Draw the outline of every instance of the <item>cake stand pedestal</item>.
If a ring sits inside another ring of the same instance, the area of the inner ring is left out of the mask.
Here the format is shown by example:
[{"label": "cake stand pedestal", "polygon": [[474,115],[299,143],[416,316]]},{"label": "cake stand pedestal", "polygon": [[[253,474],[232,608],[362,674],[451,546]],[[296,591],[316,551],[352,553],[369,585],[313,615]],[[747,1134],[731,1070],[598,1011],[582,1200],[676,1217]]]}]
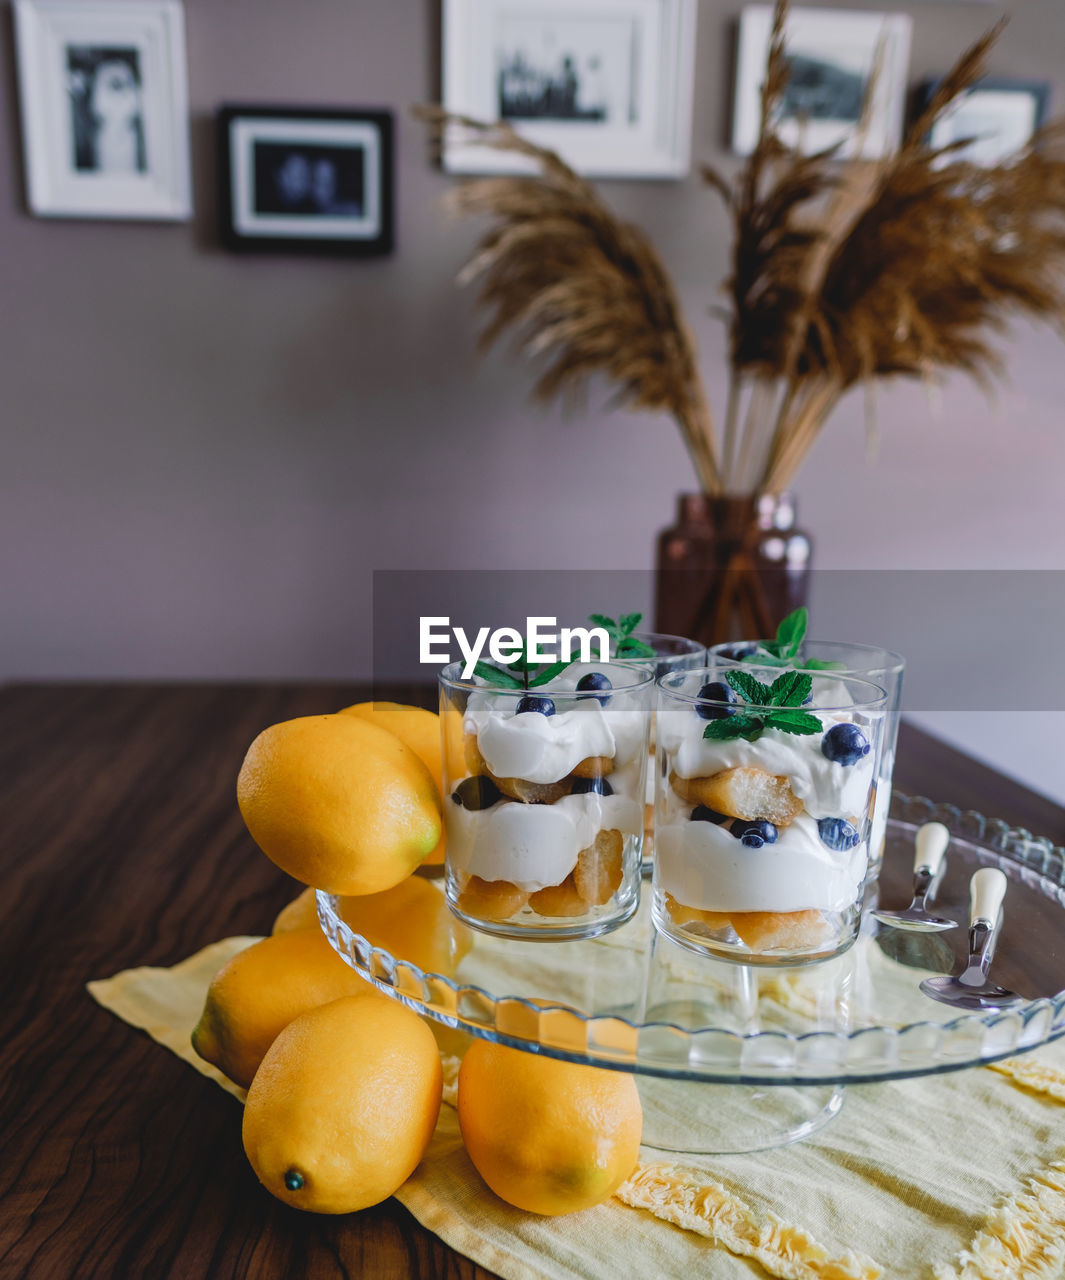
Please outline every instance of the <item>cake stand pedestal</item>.
[{"label": "cake stand pedestal", "polygon": [[[428,972],[370,943],[341,919],[334,896],[318,891],[319,919],[330,942],[344,960],[378,989],[448,1027],[530,1052],[635,1074],[645,1107],[645,1143],[669,1152],[735,1153],[766,1149],[806,1138],[831,1120],[842,1109],[844,1086],[962,1070],[1033,1049],[1065,1033],[1065,850],[981,815],[895,794],[880,880],[866,895],[892,907],[909,902],[915,830],[925,821],[941,821],[952,831],[947,870],[936,901],[936,912],[958,920],[960,928],[899,948],[895,934],[866,913],[858,940],[847,952],[820,964],[757,968],[692,953],[653,931],[646,899],[633,919],[601,938],[549,943],[501,939],[480,933],[452,977]],[[1006,1011],[961,1014],[919,992],[921,978],[961,965],[966,940],[969,878],[980,866],[998,866],[1009,879],[1004,921],[992,972],[996,981],[1025,997],[1021,1004]]]}]

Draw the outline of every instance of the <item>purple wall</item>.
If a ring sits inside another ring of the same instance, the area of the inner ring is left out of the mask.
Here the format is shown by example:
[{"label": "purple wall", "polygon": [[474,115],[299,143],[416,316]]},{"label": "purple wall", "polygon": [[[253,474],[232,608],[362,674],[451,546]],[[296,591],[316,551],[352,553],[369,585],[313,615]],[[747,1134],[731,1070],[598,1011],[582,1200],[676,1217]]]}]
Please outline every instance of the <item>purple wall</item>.
[{"label": "purple wall", "polygon": [[[655,531],[670,520],[675,492],[692,485],[692,472],[670,421],[606,411],[596,395],[587,414],[568,420],[526,406],[527,375],[504,354],[476,362],[472,303],[452,285],[475,229],[446,223],[436,204],[451,182],[428,165],[421,130],[401,113],[437,84],[437,8],[420,0],[186,1],[196,217],[190,226],[37,220],[24,213],[10,21],[3,26],[4,125],[0,139],[0,265],[3,464],[0,468],[0,678],[68,676],[354,676],[368,674],[370,571],[375,567],[649,567]],[[1065,567],[1061,490],[1065,466],[1065,346],[1048,332],[1021,332],[1011,354],[1012,381],[994,408],[962,381],[943,390],[939,414],[918,386],[880,391],[878,457],[868,462],[860,396],[840,410],[798,481],[801,520],[815,535],[820,567]],[[212,111],[221,101],[392,106],[399,114],[397,255],[377,262],[230,257],[216,247]],[[722,339],[707,313],[725,266],[727,224],[714,199],[694,176],[683,183],[606,184],[609,199],[650,231],[679,280],[715,402],[723,400]],[[694,156],[730,164],[724,153],[736,3],[701,0]],[[1060,0],[1026,0],[996,51],[993,72],[1056,81],[1055,106],[1065,111],[1065,23]],[[995,17],[1000,6],[930,3],[905,6],[916,18],[913,82],[936,73]]]}]

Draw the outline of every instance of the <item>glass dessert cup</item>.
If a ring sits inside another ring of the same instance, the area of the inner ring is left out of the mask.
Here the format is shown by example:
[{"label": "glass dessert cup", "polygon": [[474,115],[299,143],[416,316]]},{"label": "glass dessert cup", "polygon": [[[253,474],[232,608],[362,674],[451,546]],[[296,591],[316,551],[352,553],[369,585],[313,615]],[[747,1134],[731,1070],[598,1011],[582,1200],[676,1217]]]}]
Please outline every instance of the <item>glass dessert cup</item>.
[{"label": "glass dessert cup", "polygon": [[746,664],[743,672],[712,667],[665,676],[658,682],[655,846],[652,912],[655,925],[665,935],[686,948],[748,965],[798,964],[829,959],[847,949],[857,937],[868,867],[869,838],[887,696],[879,686],[847,676],[789,672]]},{"label": "glass dessert cup", "polygon": [[648,736],[654,676],[644,664],[574,663],[547,684],[526,690],[492,685],[477,676],[463,680],[460,663],[444,668],[439,677],[444,759],[447,899],[453,912],[472,927],[498,936],[541,940],[586,938],[607,932],[633,916],[639,904]]},{"label": "glass dessert cup", "polygon": [[[655,651],[655,656],[635,660],[644,662],[654,668],[656,677],[664,675],[672,671],[692,669],[705,665],[706,657],[706,649],[704,645],[689,638],[654,632],[636,631],[632,636]],[[630,661],[624,658],[620,661]]]},{"label": "glass dessert cup", "polygon": [[[706,648],[701,644],[688,638],[653,632],[635,632],[633,637],[655,650],[655,656],[635,659],[616,659],[620,661],[641,663],[651,668],[657,678],[676,671],[700,668],[706,663]],[[645,796],[644,841],[642,875],[650,878],[653,864],[653,839],[655,798],[654,787],[654,764],[656,747],[655,730],[655,715],[652,709],[649,743],[649,763]]]},{"label": "glass dessert cup", "polygon": [[[803,639],[794,662],[797,668],[810,661],[839,663],[838,673],[864,679],[882,688],[887,697],[875,802],[870,839],[869,880],[876,880],[882,863],[891,796],[893,771],[900,718],[902,685],[905,671],[905,658],[898,653],[876,646],[854,643]],[[709,664],[749,666],[741,657],[764,642],[752,640],[712,646],[707,652]]]}]

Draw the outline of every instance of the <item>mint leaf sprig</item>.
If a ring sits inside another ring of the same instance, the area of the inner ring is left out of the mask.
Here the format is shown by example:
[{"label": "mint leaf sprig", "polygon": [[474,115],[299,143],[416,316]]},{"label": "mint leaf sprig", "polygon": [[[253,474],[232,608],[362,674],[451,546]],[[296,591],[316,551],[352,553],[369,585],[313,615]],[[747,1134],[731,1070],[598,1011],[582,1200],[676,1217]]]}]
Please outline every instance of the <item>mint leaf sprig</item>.
[{"label": "mint leaf sprig", "polygon": [[785,671],[768,686],[741,669],[730,669],[723,675],[728,684],[743,700],[744,705],[758,708],[757,714],[742,711],[708,722],[703,735],[706,740],[727,741],[742,738],[750,742],[756,741],[766,729],[773,728],[795,735],[808,736],[822,733],[823,726],[817,717],[801,710],[801,706],[810,695],[813,681],[809,673],[793,670]]},{"label": "mint leaf sprig", "polygon": [[475,674],[495,685],[515,689],[529,689],[539,687],[553,680],[577,659],[572,659],[544,664],[533,664],[529,662],[527,644],[523,642],[517,656],[508,663],[500,665],[479,660],[474,667]]},{"label": "mint leaf sprig", "polygon": [[[528,646],[523,643],[516,657],[504,665],[479,660],[475,665],[473,673],[495,685],[515,689],[527,689],[540,687],[554,679],[578,659],[574,658],[543,664],[531,664],[528,659]],[[601,614],[591,614],[589,619],[593,624],[606,630],[611,643],[614,658],[652,658],[656,656],[655,650],[632,634],[642,619],[642,613],[628,613],[616,620]]]},{"label": "mint leaf sprig", "polygon": [[657,656],[655,650],[632,634],[643,618],[642,613],[632,613],[623,615],[617,620],[602,614],[589,614],[589,621],[605,630],[612,643],[614,658],[652,658]]},{"label": "mint leaf sprig", "polygon": [[753,665],[776,667],[794,666],[800,669],[814,671],[838,671],[846,669],[842,662],[810,658],[798,663],[796,659],[808,628],[808,611],[806,607],[800,607],[785,617],[778,627],[775,639],[768,641],[758,641],[754,652],[743,656],[740,661]]}]

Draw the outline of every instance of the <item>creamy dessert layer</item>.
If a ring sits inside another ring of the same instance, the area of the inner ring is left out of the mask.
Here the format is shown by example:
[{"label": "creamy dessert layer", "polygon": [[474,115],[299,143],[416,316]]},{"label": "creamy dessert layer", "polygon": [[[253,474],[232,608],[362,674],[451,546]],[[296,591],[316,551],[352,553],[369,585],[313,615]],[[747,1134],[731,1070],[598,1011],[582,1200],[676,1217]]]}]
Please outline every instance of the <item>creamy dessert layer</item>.
[{"label": "creamy dessert layer", "polygon": [[863,842],[848,852],[836,853],[828,849],[819,837],[816,820],[802,814],[771,843],[753,849],[745,846],[725,827],[702,821],[683,821],[656,830],[656,857],[660,860],[659,882],[663,890],[690,907],[727,913],[758,911],[789,912],[813,909],[838,912],[854,902],[865,875],[866,851]]},{"label": "creamy dessert layer", "polygon": [[448,819],[448,847],[455,869],[487,881],[507,881],[530,892],[561,883],[576,866],[579,852],[593,846],[600,830],[618,830],[624,835],[637,835],[643,828],[643,806],[622,795],[604,796],[585,794],[568,796],[551,805],[530,805],[504,799],[486,810],[471,812],[455,805]]},{"label": "creamy dessert layer", "polygon": [[[868,848],[862,837],[870,808],[875,759],[867,733],[844,712],[819,712],[808,705],[795,710],[805,732],[797,733],[765,723],[754,726],[754,738],[706,736],[709,721],[745,711],[741,703],[735,709],[689,706],[660,709],[657,717],[659,790],[655,826],[657,888],[676,923],[734,930],[748,946],[754,946],[739,925],[757,916],[759,929],[746,932],[761,939],[765,947],[822,944],[829,916],[854,908],[867,872]],[[802,922],[802,929],[788,929],[786,916]]]}]

